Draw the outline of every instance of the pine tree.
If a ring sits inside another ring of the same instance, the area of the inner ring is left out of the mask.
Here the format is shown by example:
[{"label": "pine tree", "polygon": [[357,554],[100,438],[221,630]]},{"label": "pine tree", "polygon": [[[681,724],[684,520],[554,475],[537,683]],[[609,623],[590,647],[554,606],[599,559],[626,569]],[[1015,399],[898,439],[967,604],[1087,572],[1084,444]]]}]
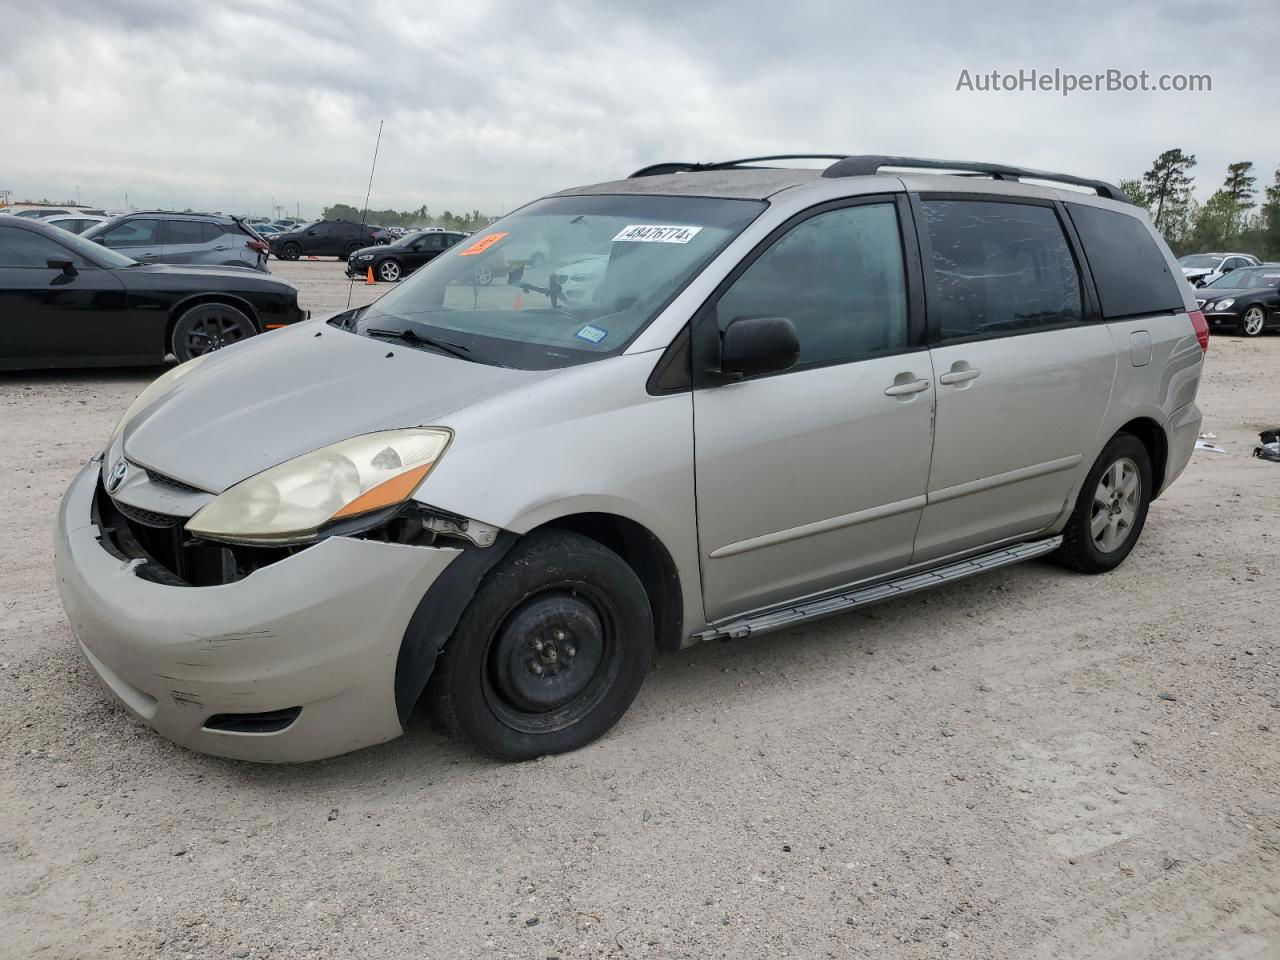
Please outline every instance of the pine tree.
[{"label": "pine tree", "polygon": [[1189,172],[1196,164],[1196,156],[1185,154],[1179,147],[1164,151],[1157,159],[1150,170],[1143,174],[1142,183],[1150,205],[1155,226],[1171,244],[1180,238],[1173,228],[1185,220],[1186,209],[1191,199],[1192,178]]},{"label": "pine tree", "polygon": [[1272,184],[1266,187],[1264,193],[1265,199],[1260,212],[1261,228],[1264,247],[1263,256],[1268,259],[1280,258],[1280,167],[1275,172]]}]

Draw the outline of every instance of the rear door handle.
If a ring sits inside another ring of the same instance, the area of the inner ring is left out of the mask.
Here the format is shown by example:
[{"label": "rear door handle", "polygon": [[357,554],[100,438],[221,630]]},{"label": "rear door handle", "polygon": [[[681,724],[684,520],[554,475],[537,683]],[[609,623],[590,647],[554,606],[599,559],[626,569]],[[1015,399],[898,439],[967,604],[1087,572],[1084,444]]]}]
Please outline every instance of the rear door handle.
[{"label": "rear door handle", "polygon": [[953,370],[939,376],[939,382],[948,385],[960,383],[972,380],[980,376],[981,370],[974,368],[966,368],[968,369]]},{"label": "rear door handle", "polygon": [[923,379],[918,379],[902,384],[896,384],[885,389],[884,394],[890,397],[898,397],[920,393],[928,389],[930,385],[930,381]]}]

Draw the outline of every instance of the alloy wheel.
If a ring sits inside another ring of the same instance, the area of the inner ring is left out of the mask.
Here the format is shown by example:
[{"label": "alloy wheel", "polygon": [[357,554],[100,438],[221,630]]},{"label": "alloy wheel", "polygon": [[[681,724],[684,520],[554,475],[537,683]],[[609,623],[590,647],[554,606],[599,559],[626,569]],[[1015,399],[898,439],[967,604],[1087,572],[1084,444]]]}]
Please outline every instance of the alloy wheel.
[{"label": "alloy wheel", "polygon": [[384,261],[379,267],[378,272],[381,279],[387,282],[395,282],[400,278],[401,272],[399,265],[394,261]]},{"label": "alloy wheel", "polygon": [[1257,306],[1252,306],[1245,312],[1243,320],[1243,328],[1246,335],[1253,336],[1259,335],[1262,331],[1265,320],[1264,314],[1262,308]]},{"label": "alloy wheel", "polygon": [[1090,531],[1095,545],[1100,552],[1109,553],[1119,548],[1132,533],[1142,497],[1142,483],[1138,465],[1132,460],[1126,457],[1113,462],[1102,475],[1094,494],[1091,512]]},{"label": "alloy wheel", "polygon": [[185,334],[184,342],[190,357],[200,356],[244,339],[244,333],[238,318],[218,313],[210,313],[197,319]]}]

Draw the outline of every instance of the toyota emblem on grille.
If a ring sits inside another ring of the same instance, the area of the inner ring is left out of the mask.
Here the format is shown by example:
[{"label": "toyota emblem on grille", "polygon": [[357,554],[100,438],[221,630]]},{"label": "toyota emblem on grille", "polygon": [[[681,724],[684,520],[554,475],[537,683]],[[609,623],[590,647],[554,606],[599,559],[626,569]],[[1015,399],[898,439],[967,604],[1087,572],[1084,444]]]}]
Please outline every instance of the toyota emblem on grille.
[{"label": "toyota emblem on grille", "polygon": [[113,493],[117,491],[122,484],[126,477],[128,472],[128,465],[126,461],[121,459],[111,471],[106,482],[106,488],[109,493]]}]

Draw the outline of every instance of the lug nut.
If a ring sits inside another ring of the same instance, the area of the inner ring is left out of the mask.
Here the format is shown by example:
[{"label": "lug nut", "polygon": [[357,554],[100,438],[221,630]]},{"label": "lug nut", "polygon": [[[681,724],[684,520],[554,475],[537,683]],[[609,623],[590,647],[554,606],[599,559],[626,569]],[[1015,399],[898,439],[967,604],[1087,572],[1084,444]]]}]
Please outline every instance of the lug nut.
[{"label": "lug nut", "polygon": [[535,662],[530,667],[531,671],[536,675],[542,675],[544,671],[542,665]]},{"label": "lug nut", "polygon": [[565,648],[565,655],[569,657],[573,657],[576,653],[576,648],[572,644],[568,644]]},{"label": "lug nut", "polygon": [[533,648],[537,651],[541,652],[544,648],[545,645],[543,641],[539,639],[535,639],[533,642]]}]

